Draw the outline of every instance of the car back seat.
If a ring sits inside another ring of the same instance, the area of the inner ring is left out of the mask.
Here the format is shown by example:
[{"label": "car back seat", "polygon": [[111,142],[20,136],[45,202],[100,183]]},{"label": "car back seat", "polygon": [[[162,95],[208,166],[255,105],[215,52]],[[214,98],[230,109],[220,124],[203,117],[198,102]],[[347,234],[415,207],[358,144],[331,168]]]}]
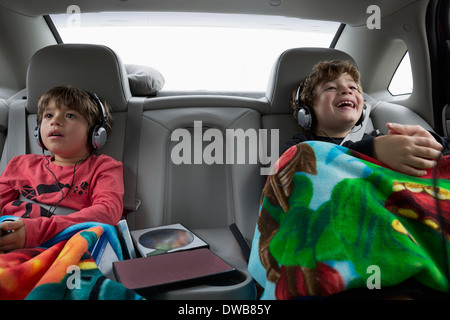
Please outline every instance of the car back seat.
[{"label": "car back seat", "polygon": [[[143,202],[136,215],[136,226],[143,227],[175,223],[182,223],[210,244],[212,250],[241,271],[241,277],[235,285],[221,287],[201,286],[191,291],[186,297],[229,299],[255,298],[255,294],[253,281],[247,270],[247,264],[238,244],[229,229],[230,224],[235,223],[248,242],[252,239],[259,208],[259,199],[265,178],[260,174],[261,167],[258,162],[238,164],[236,157],[233,163],[227,161],[226,136],[227,130],[238,130],[258,132],[261,122],[261,111],[267,111],[267,102],[256,99],[218,96],[182,96],[146,99],[144,108],[139,151],[137,193],[137,197]],[[223,163],[206,164],[203,153],[211,142],[203,139],[198,143],[193,140],[211,129],[218,130],[223,138]],[[191,139],[189,145],[191,152],[190,163],[178,163],[174,161],[172,152],[182,140],[172,140],[172,135],[179,129],[184,130]],[[183,298],[187,292],[183,289],[160,296],[166,298]],[[198,147],[200,158],[195,159],[194,150]],[[238,151],[236,141],[233,151],[235,156]],[[245,147],[249,153],[249,144]]]},{"label": "car back seat", "polygon": [[[100,151],[122,161],[130,154],[129,145],[137,146],[138,150],[131,151],[136,162],[136,168],[129,167],[127,171],[128,160],[124,164],[125,179],[129,173],[138,176],[136,194],[143,201],[135,216],[135,229],[177,222],[183,223],[210,244],[211,250],[226,260],[239,270],[239,274],[228,281],[215,285],[205,285],[171,291],[158,297],[168,299],[252,299],[256,297],[255,285],[246,267],[246,262],[228,226],[231,222],[243,226],[250,225],[254,228],[258,211],[258,201],[263,182],[257,165],[174,165],[170,158],[170,148],[175,144],[170,142],[170,133],[179,128],[192,129],[194,121],[203,121],[204,128],[216,127],[222,130],[229,128],[260,128],[260,112],[246,108],[235,100],[233,108],[219,99],[208,101],[185,98],[159,101],[163,106],[151,102],[153,98],[147,99],[143,115],[136,119],[142,110],[134,114],[134,120],[141,125],[141,130],[129,135],[128,129],[135,125],[127,125],[131,108],[143,108],[145,98],[132,97],[125,69],[118,56],[108,48],[101,45],[59,45],[43,48],[34,55],[30,62],[27,77],[28,98],[22,102],[16,100],[11,106],[18,104],[25,107],[26,133],[22,144],[26,153],[42,153],[34,138],[38,98],[47,90],[56,85],[68,84],[93,92],[106,99],[112,108],[114,121],[112,134],[106,146]],[[248,240],[253,233],[246,230]],[[4,152],[5,158],[9,152]]]},{"label": "car back seat", "polygon": [[[136,198],[142,201],[136,212],[132,226],[137,229],[181,222],[210,244],[211,250],[237,268],[240,276],[218,285],[205,285],[170,291],[157,297],[164,299],[252,299],[256,297],[255,285],[247,269],[245,258],[228,227],[231,223],[235,223],[248,241],[252,240],[259,209],[259,201],[265,178],[261,173],[262,162],[241,164],[231,163],[217,164],[206,164],[202,156],[199,164],[178,164],[173,161],[172,152],[180,142],[172,139],[172,134],[181,128],[193,138],[198,129],[203,134],[210,129],[216,129],[225,137],[226,130],[269,130],[269,135],[276,131],[279,136],[279,144],[260,144],[256,149],[278,147],[280,153],[284,143],[298,131],[289,103],[292,90],[311,70],[317,61],[335,59],[352,59],[346,54],[338,50],[307,48],[288,50],[275,62],[265,98],[259,99],[224,96],[180,96],[137,99],[130,91],[124,67],[117,55],[109,48],[92,45],[58,45],[45,48],[36,53],[31,60],[27,77],[28,100],[10,102],[10,108],[19,105],[26,107],[26,118],[25,153],[42,153],[34,139],[33,132],[36,125],[37,102],[41,94],[55,85],[70,84],[98,94],[106,99],[113,109],[114,124],[113,131],[108,143],[101,152],[123,161],[131,154],[136,166],[125,161],[126,172],[136,178]],[[191,141],[191,151],[197,148],[203,153],[212,141],[202,140],[200,146]],[[133,116],[139,131],[129,131],[130,110],[136,110]],[[127,146],[131,143],[137,150],[129,152]],[[8,135],[7,148],[14,139]],[[272,154],[272,150],[262,150],[266,155]],[[7,149],[1,160],[7,159]],[[247,142],[244,148],[248,151],[250,147]],[[232,152],[242,152],[235,147]],[[229,151],[224,146],[223,155]],[[195,156],[191,154],[192,163]]]},{"label": "car back seat", "polygon": [[[191,164],[176,164],[171,153],[181,141],[173,141],[172,136],[176,130],[183,129],[193,138],[197,129],[204,133],[210,129],[216,129],[224,134],[227,129],[260,130],[267,129],[269,134],[276,132],[279,137],[279,143],[274,145],[264,143],[259,147],[266,148],[278,147],[280,153],[284,144],[294,133],[298,132],[298,127],[292,116],[289,100],[292,91],[301,79],[311,72],[312,66],[321,60],[342,59],[354,61],[347,53],[332,49],[302,48],[285,51],[275,63],[269,83],[266,97],[262,99],[218,96],[178,96],[147,99],[144,104],[139,150],[137,196],[143,202],[136,215],[136,227],[142,227],[181,222],[194,231],[211,245],[211,249],[238,268],[242,273],[242,277],[234,287],[229,285],[222,288],[211,286],[200,286],[193,289],[172,291],[159,297],[164,298],[241,298],[253,294],[245,262],[233,237],[227,228],[230,223],[236,223],[246,239],[251,239],[255,228],[260,196],[265,179],[260,170],[263,163],[249,164],[206,164],[200,156],[200,164],[194,164],[195,155],[191,154]],[[372,120],[368,116],[365,129],[368,133],[373,130]],[[203,153],[210,142],[202,140],[199,149]],[[197,148],[192,140],[189,145],[192,152]],[[262,150],[266,155],[272,154],[272,150]],[[201,123],[201,128],[196,128],[195,123]]]},{"label": "car back seat", "polygon": [[388,131],[385,125],[388,122],[393,122],[405,124],[418,125],[422,126],[426,130],[434,132],[434,129],[420,116],[416,113],[410,109],[404,106],[384,101],[375,101],[372,106],[371,117],[373,125],[383,133],[387,135]]}]

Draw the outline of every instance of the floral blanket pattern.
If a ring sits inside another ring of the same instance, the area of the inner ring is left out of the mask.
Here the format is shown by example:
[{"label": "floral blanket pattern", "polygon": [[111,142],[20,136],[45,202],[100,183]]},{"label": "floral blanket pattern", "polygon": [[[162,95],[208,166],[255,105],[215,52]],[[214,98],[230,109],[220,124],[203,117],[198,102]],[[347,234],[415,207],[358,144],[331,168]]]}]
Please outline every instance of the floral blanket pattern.
[{"label": "floral blanket pattern", "polygon": [[35,300],[138,300],[142,298],[132,291],[127,289],[119,283],[111,280],[101,273],[89,252],[93,246],[100,237],[107,237],[119,258],[122,258],[121,248],[114,227],[107,225],[95,223],[81,223],[68,228],[53,238],[41,247],[28,249],[19,249],[0,255],[0,300],[20,300],[24,299]]},{"label": "floral blanket pattern", "polygon": [[[263,299],[289,299],[307,297],[324,297],[355,288],[367,288],[370,282],[378,280],[381,287],[395,286],[411,278],[432,289],[444,292],[449,289],[448,277],[450,261],[450,156],[442,157],[436,170],[430,170],[425,177],[412,177],[391,170],[375,160],[340,146],[316,141],[298,144],[286,151],[278,161],[278,172],[268,178],[261,197],[260,212],[255,232],[249,264],[249,271],[264,288]],[[376,270],[378,279],[374,279]]]}]

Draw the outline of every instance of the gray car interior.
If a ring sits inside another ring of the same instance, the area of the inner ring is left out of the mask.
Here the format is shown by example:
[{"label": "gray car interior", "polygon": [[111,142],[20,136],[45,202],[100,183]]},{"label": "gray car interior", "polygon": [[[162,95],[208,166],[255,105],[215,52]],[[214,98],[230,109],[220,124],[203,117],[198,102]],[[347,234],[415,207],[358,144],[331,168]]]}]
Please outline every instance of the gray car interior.
[{"label": "gray car interior", "polygon": [[[1,164],[3,170],[10,158],[21,153],[42,153],[33,135],[36,124],[37,103],[41,94],[56,85],[68,84],[96,93],[107,101],[112,107],[114,120],[112,133],[106,146],[100,151],[124,162],[124,176],[126,188],[125,205],[131,212],[127,218],[130,229],[156,226],[173,223],[182,223],[211,245],[211,250],[239,270],[239,275],[221,283],[195,286],[162,293],[157,298],[168,299],[255,299],[257,295],[255,283],[247,270],[247,263],[236,240],[229,229],[229,225],[235,223],[250,246],[258,216],[260,197],[266,178],[260,171],[262,163],[229,164],[174,164],[171,160],[171,151],[177,142],[171,140],[171,134],[177,129],[182,128],[194,133],[194,121],[201,121],[203,131],[214,127],[224,134],[229,129],[279,130],[279,154],[282,150],[283,144],[299,130],[293,117],[289,101],[293,88],[310,72],[313,65],[318,61],[336,59],[354,60],[349,55],[336,49],[302,48],[286,50],[274,63],[265,98],[255,98],[212,95],[203,95],[142,97],[131,91],[125,66],[117,54],[105,46],[75,44],[60,44],[46,47],[38,51],[31,59],[27,73],[26,89],[6,100],[0,100],[0,144],[3,148]],[[364,130],[369,133],[376,128],[383,132],[387,121],[420,124],[429,130],[433,130],[425,120],[409,109],[395,104],[375,100],[366,95],[366,100],[371,106],[370,118]],[[202,151],[209,142],[203,142]],[[276,150],[263,150],[268,154]],[[266,148],[263,143],[257,148]]]}]

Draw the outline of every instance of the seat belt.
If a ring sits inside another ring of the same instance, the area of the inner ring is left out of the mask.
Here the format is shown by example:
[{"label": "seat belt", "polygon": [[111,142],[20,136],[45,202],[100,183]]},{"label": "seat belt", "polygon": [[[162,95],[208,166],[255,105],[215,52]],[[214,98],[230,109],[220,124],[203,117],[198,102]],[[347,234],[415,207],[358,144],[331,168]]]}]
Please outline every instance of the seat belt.
[{"label": "seat belt", "polygon": [[124,210],[131,213],[136,211],[139,207],[141,202],[136,197],[137,175],[137,167],[139,154],[140,132],[142,123],[143,107],[146,97],[132,97],[128,103],[127,111],[124,153],[123,157],[124,171],[124,195],[123,200],[124,206]]},{"label": "seat belt", "polygon": [[[6,123],[0,123],[0,133],[4,133],[6,137],[7,132],[7,128],[8,124]],[[4,99],[0,99],[0,101],[6,108],[6,116],[8,115],[9,111],[9,105]],[[6,122],[8,118],[9,117],[6,117]],[[2,115],[3,117],[3,114]]]},{"label": "seat belt", "polygon": [[26,100],[17,100],[19,101],[14,101],[9,105],[8,126],[8,130],[6,148],[6,157],[7,163],[16,156],[21,155],[26,153],[26,131],[27,133],[26,124]]},{"label": "seat belt", "polygon": [[52,214],[57,215],[68,215],[78,211],[80,211],[72,208],[60,206],[48,205],[25,197],[21,194],[19,194],[19,196],[18,200],[24,202],[26,202],[38,205],[46,210]]}]

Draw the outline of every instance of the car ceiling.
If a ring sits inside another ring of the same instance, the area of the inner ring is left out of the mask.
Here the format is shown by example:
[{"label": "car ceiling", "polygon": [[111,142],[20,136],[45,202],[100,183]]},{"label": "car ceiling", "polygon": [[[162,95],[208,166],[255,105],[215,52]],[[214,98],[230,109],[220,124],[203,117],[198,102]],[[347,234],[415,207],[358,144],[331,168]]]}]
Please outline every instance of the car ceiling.
[{"label": "car ceiling", "polygon": [[365,24],[367,17],[367,8],[372,5],[378,5],[381,9],[381,17],[387,17],[407,6],[423,0],[397,0],[393,1],[373,0],[256,0],[194,0],[188,1],[182,0],[79,0],[75,2],[71,0],[47,0],[41,1],[19,0],[0,0],[0,5],[12,11],[28,16],[36,16],[55,13],[65,13],[70,5],[76,4],[84,12],[121,11],[189,12],[212,13],[253,14],[270,15],[322,20],[336,21],[355,26]]}]

